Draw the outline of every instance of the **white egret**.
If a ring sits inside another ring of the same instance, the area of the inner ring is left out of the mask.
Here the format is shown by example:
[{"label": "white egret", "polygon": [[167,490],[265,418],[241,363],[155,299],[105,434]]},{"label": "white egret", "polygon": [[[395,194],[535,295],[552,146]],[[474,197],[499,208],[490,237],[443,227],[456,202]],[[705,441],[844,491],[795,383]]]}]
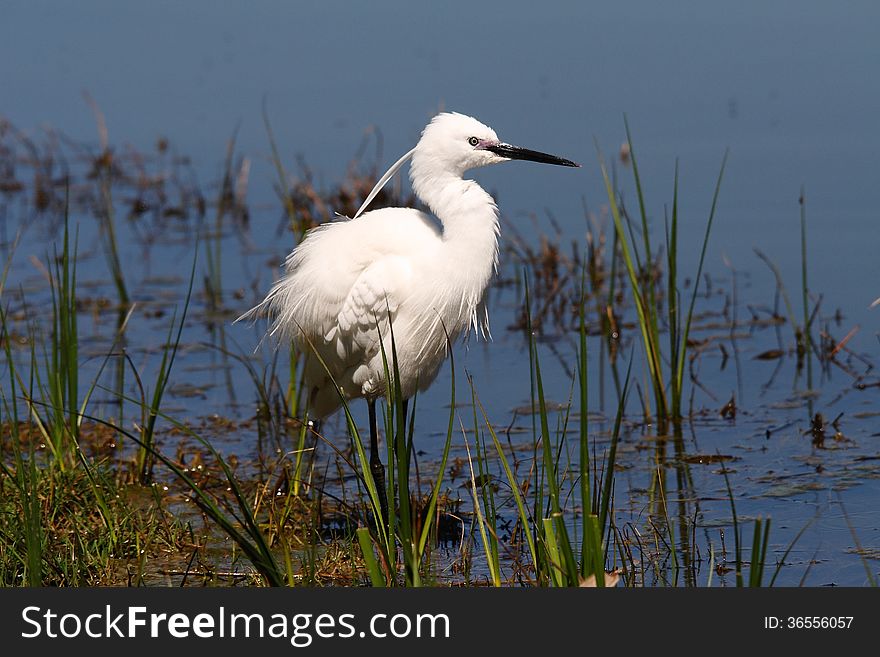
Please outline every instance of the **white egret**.
[{"label": "white egret", "polygon": [[[473,118],[457,113],[440,113],[426,126],[417,145],[388,170],[351,220],[326,223],[310,231],[287,258],[283,277],[271,288],[264,301],[239,319],[252,318],[265,312],[270,316],[270,335],[292,341],[306,354],[315,351],[321,358],[307,357],[304,374],[310,417],[320,420],[340,407],[342,399],[366,398],[370,410],[371,469],[382,498],[383,514],[388,517],[384,493],[384,469],[378,455],[375,401],[384,395],[387,385],[381,343],[390,362],[392,325],[403,400],[431,385],[447,355],[447,344],[472,328],[487,337],[489,332],[485,293],[496,270],[498,257],[499,213],[493,198],[475,182],[461,177],[469,169],[516,159],[573,167],[580,166],[569,160],[503,143],[492,129]],[[370,201],[409,158],[412,190],[434,215],[412,208],[385,208],[363,213]]]}]

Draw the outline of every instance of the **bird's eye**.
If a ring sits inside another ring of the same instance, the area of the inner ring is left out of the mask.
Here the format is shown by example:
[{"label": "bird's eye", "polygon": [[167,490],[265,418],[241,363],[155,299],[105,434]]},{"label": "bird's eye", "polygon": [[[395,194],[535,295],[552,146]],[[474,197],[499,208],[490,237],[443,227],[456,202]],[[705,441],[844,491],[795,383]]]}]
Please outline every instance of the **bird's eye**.
[{"label": "bird's eye", "polygon": [[480,140],[476,137],[471,137],[468,139],[468,143],[472,146],[476,147],[480,142]]}]

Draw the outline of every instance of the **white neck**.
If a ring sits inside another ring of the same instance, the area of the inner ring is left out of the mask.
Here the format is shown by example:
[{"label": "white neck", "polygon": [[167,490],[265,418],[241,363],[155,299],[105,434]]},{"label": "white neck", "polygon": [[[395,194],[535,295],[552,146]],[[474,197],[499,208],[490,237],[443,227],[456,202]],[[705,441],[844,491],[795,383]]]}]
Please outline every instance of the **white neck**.
[{"label": "white neck", "polygon": [[445,298],[457,308],[455,315],[465,321],[463,328],[469,324],[482,326],[483,334],[489,334],[485,312],[478,309],[484,298],[486,290],[497,269],[498,253],[499,221],[498,209],[492,197],[475,182],[451,173],[435,174],[436,168],[419,166],[423,163],[414,156],[410,175],[414,192],[432,211],[442,224],[443,234],[438,273],[443,279],[436,281],[440,289],[455,290]]},{"label": "white neck", "polygon": [[498,209],[493,198],[474,181],[461,179],[461,175],[449,172],[437,173],[435,168],[417,156],[413,158],[410,176],[414,192],[431,210],[443,225],[443,241],[458,254],[471,260],[476,259],[494,268],[497,261],[499,226]]}]

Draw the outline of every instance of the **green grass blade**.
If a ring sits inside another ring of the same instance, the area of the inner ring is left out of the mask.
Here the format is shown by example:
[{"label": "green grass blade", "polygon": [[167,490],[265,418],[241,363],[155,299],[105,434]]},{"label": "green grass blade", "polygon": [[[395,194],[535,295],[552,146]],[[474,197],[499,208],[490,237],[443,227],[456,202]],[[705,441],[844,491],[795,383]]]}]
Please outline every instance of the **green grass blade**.
[{"label": "green grass blade", "polygon": [[381,588],[387,585],[380,569],[373,550],[373,545],[369,530],[365,527],[360,527],[356,529],[356,533],[366,567],[373,587]]},{"label": "green grass blade", "polygon": [[455,360],[447,333],[447,350],[450,355],[451,383],[449,413],[446,436],[436,481],[432,489],[431,497],[426,512],[426,521],[423,526],[418,545],[418,554],[424,555],[425,549],[441,488],[450,450],[454,428],[456,389]]},{"label": "green grass blade", "polygon": [[663,416],[666,412],[668,406],[666,402],[665,394],[661,379],[660,352],[651,329],[652,323],[646,301],[642,296],[636,268],[633,259],[613,187],[602,155],[597,142],[596,147],[599,155],[600,169],[602,173],[618,243],[621,251],[637,311],[639,328],[645,348],[649,371],[658,405],[657,412]]},{"label": "green grass blade", "polygon": [[[586,325],[584,301],[586,297],[585,290],[586,266],[582,269],[579,312],[578,349],[578,368],[577,372],[579,399],[579,469],[581,504],[582,512],[586,519],[594,513],[592,493],[590,482],[591,478],[588,424],[588,393],[587,352]],[[592,571],[592,560],[587,557],[590,553],[589,547],[592,543],[587,522],[585,522],[581,548],[581,577],[587,577]]]},{"label": "green grass blade", "polygon": [[486,429],[491,437],[503,469],[514,497],[519,519],[522,525],[528,546],[532,564],[537,568],[539,563],[537,550],[533,535],[530,529],[532,522],[525,503],[520,485],[511,468],[497,435],[479,398],[475,392],[474,396],[481,412]]},{"label": "green grass blade", "polygon": [[676,375],[678,379],[682,380],[685,367],[685,360],[687,344],[697,296],[700,284],[708,242],[716,212],[723,178],[730,150],[726,150],[722,160],[714,191],[708,220],[702,243],[699,262],[696,275],[694,279],[694,286],[688,310],[684,320],[684,329],[682,333],[678,355],[678,362],[676,366]]},{"label": "green grass blade", "polygon": [[463,426],[461,426],[462,432],[465,438],[464,442],[466,449],[470,474],[470,485],[476,518],[486,557],[487,563],[490,573],[490,577],[494,586],[501,587],[501,582],[500,574],[496,569],[494,560],[491,551],[491,544],[488,537],[486,529],[486,521],[483,515],[476,486],[476,482],[468,439]]}]

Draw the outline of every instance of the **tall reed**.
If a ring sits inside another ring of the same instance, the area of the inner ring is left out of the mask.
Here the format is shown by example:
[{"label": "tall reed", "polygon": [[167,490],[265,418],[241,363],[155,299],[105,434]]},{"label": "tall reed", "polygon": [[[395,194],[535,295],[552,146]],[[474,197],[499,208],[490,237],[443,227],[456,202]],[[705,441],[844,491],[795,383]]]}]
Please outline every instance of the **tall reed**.
[{"label": "tall reed", "polygon": [[[654,398],[654,413],[661,424],[682,417],[682,394],[689,334],[709,238],[716,211],[727,155],[723,157],[712,200],[701,248],[699,261],[687,313],[681,313],[681,291],[678,286],[678,235],[679,225],[678,188],[679,182],[677,161],[675,167],[671,221],[666,231],[667,275],[667,298],[665,319],[661,316],[657,278],[652,270],[655,255],[651,245],[649,223],[637,158],[628,122],[624,117],[630,159],[638,203],[641,232],[641,251],[633,233],[631,224],[620,204],[598,144],[599,160],[615,230],[616,241],[619,246],[637,313],[638,325],[645,351],[650,382]],[[664,354],[661,345],[661,329],[664,319],[670,333],[668,354]],[[663,374],[664,362],[668,362],[671,369],[668,379]]]},{"label": "tall reed", "polygon": [[[529,286],[525,281],[528,338],[530,358],[534,452],[534,463],[529,482],[521,481],[510,461],[514,456],[505,450],[478,396],[474,392],[474,401],[481,411],[484,427],[490,437],[511,493],[534,581],[538,585],[577,586],[591,580],[604,587],[612,531],[608,531],[613,517],[613,484],[616,453],[629,383],[628,374],[618,406],[617,416],[601,473],[589,456],[592,450],[587,421],[588,417],[586,323],[581,318],[576,358],[577,362],[578,409],[580,425],[577,448],[578,462],[574,468],[561,458],[571,452],[566,429],[574,409],[571,402],[560,411],[559,429],[552,431],[536,337],[531,326]],[[484,536],[498,536],[498,528],[492,521],[498,517],[493,499],[488,497],[487,511],[479,521],[487,527]],[[580,493],[580,514],[574,514],[568,504],[570,487]],[[488,559],[495,559],[496,548],[490,538],[486,550]],[[524,488],[532,489],[531,506],[527,501]],[[577,535],[582,536],[578,546]]]}]

